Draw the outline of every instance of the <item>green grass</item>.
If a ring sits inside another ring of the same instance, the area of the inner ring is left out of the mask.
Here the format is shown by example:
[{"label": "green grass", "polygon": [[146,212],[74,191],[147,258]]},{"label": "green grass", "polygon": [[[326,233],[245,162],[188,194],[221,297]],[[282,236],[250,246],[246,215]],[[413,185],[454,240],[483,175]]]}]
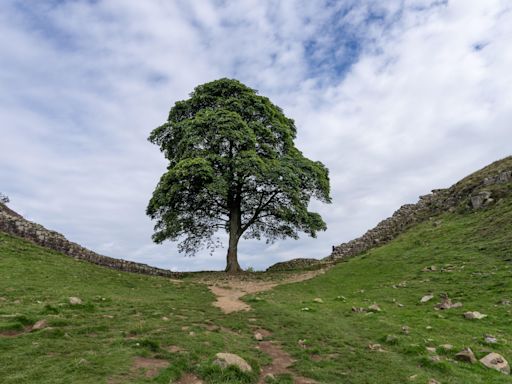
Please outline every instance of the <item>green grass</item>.
[{"label": "green grass", "polygon": [[[503,299],[512,300],[512,203],[510,199],[501,201],[490,209],[464,215],[449,214],[417,226],[389,244],[340,264],[324,275],[311,281],[279,287],[270,292],[259,294],[259,302],[246,298],[256,310],[256,315],[296,359],[295,369],[301,374],[324,383],[426,383],[429,378],[434,378],[443,383],[511,383],[512,378],[477,364],[473,365],[453,361],[454,355],[465,347],[471,347],[478,359],[491,351],[499,352],[512,363],[512,306],[497,304]],[[452,300],[462,302],[464,307],[441,311],[433,310],[441,293],[447,293]],[[353,313],[351,307],[367,307],[375,302],[380,306],[383,312],[371,313]],[[464,311],[478,311],[489,316],[482,320],[467,320],[463,318]],[[441,361],[434,362],[425,347],[436,347]],[[426,304],[419,304],[420,297],[430,292],[436,297]],[[489,334],[497,337],[499,343],[492,345],[485,344],[484,337]],[[367,345],[379,343],[386,352],[371,351]],[[438,347],[443,344],[453,344],[454,350],[444,352]],[[422,272],[423,267],[433,265],[437,267],[437,272]],[[402,333],[402,326],[410,327],[409,335]],[[314,303],[316,297],[322,298],[325,303]],[[306,349],[297,343],[305,339]],[[441,225],[432,225],[440,219]],[[413,382],[408,378],[417,375]]]},{"label": "green grass", "polygon": [[[198,274],[179,283],[164,278],[122,273],[75,260],[16,238],[0,234],[0,383],[170,383],[186,372],[194,373],[207,383],[256,383],[259,367],[269,363],[269,357],[257,350],[250,326],[266,328],[297,361],[293,368],[298,374],[315,379],[319,383],[425,383],[432,377],[442,383],[512,383],[512,378],[484,367],[453,361],[455,353],[470,346],[479,359],[490,351],[499,352],[512,363],[512,306],[498,304],[502,300],[512,300],[512,199],[504,198],[491,207],[481,211],[447,214],[416,226],[392,242],[338,265],[323,275],[310,281],[281,286],[271,291],[245,297],[254,311],[225,315],[211,304],[214,298],[205,285],[197,283],[204,278],[226,278],[221,274]],[[237,353],[251,364],[255,373],[245,374],[234,368],[221,369],[212,363],[217,352]],[[132,368],[135,357],[148,357],[166,360],[171,364],[152,379]],[[442,292],[463,303],[462,307],[438,312],[433,308]],[[354,313],[352,307],[366,307],[377,303],[383,311],[374,313]],[[247,279],[274,280],[287,274],[260,274],[246,274]],[[478,311],[487,315],[486,319],[469,321],[463,318],[464,311]],[[39,331],[27,332],[31,325],[44,318],[50,327]],[[267,382],[292,383],[292,376],[285,374]],[[499,342],[490,346],[483,341],[486,334],[495,336]],[[67,301],[70,296],[80,297],[84,304],[73,306]],[[422,305],[418,300],[431,291],[436,297]],[[367,345],[379,343],[384,352],[372,351]],[[443,344],[453,344],[453,350],[447,352],[438,347]],[[437,266],[436,272],[422,272],[423,267]],[[169,352],[169,346],[178,346],[183,352]],[[402,325],[410,328],[409,334],[402,333]],[[436,353],[427,352],[427,347],[437,347]],[[432,361],[432,355],[439,356],[440,361]],[[318,296],[324,303],[314,302]]]},{"label": "green grass", "polygon": [[[257,369],[259,362],[264,363],[269,359],[256,350],[244,315],[236,314],[226,317],[211,304],[213,296],[204,285],[191,283],[176,283],[163,278],[123,273],[80,262],[13,237],[0,234],[0,380],[1,384],[16,383],[106,383],[108,379],[121,383],[169,382],[180,377],[183,372],[193,372],[206,378],[208,383],[249,383],[254,381],[254,375],[248,375],[232,369],[222,371],[212,364],[215,353],[227,351],[239,354]],[[146,378],[142,372],[136,372],[131,369],[133,359],[138,356],[166,359],[171,365],[154,378]],[[47,319],[50,328],[32,332],[26,332],[14,337],[11,332],[22,331],[40,319]],[[231,329],[236,332],[207,331],[206,326],[216,325]],[[68,303],[69,296],[78,296],[84,304],[73,306]],[[170,346],[179,346],[185,352],[173,353],[165,350]]]}]

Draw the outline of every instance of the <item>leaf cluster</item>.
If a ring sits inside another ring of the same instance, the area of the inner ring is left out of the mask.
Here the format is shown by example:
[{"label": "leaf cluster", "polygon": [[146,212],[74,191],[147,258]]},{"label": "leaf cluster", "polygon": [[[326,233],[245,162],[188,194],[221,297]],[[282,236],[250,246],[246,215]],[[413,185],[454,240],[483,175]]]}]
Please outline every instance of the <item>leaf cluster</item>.
[{"label": "leaf cluster", "polygon": [[328,170],[322,163],[309,160],[294,146],[296,128],[293,120],[286,117],[281,109],[255,91],[236,80],[221,79],[196,87],[187,100],[179,101],[171,108],[167,121],[151,133],[149,140],[159,146],[169,162],[167,170],[162,176],[148,205],[147,214],[156,221],[154,240],[159,243],[167,239],[175,240],[186,237],[180,245],[180,250],[192,255],[200,246],[216,247],[212,236],[220,229],[229,230],[229,223],[234,211],[238,216],[238,236],[260,239],[264,235],[269,241],[287,237],[297,238],[299,230],[315,237],[317,231],[327,229],[319,214],[307,210],[311,196],[323,202],[330,202]]}]

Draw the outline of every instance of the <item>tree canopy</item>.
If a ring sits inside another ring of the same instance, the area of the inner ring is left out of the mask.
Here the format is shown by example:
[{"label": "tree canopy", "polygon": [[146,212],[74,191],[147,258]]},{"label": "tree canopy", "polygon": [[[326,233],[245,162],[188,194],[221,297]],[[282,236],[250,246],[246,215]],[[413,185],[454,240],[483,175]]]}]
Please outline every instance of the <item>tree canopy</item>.
[{"label": "tree canopy", "polygon": [[229,235],[226,272],[240,271],[237,255],[238,242],[241,237],[259,239],[264,236],[270,242],[280,238],[298,238],[298,232],[305,232],[315,238],[317,231],[326,230],[326,225],[318,213],[307,211],[311,197],[326,203],[330,203],[328,170],[322,163],[307,159],[294,145],[296,128],[293,120],[286,117],[281,109],[265,97],[236,80],[225,78],[197,86],[187,100],[179,101],[171,108],[167,121],[150,134],[149,141],[159,146],[169,163],[153,193],[147,208],[147,214],[156,221],[153,239],[157,244],[166,240],[181,241],[178,246],[181,253],[192,254],[204,246],[212,249],[219,245],[215,237],[217,230],[225,230]]}]

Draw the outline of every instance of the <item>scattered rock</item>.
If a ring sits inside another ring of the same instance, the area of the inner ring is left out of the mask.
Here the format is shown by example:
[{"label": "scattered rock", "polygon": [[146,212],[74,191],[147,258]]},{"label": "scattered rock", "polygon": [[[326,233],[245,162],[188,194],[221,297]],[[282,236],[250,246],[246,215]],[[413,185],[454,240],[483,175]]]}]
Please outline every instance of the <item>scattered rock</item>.
[{"label": "scattered rock", "polygon": [[189,334],[189,336],[193,336],[192,337],[196,335],[197,334],[193,331],[190,331]]},{"label": "scattered rock", "polygon": [[499,304],[502,305],[511,305],[511,301],[506,299],[504,299],[500,301]]},{"label": "scattered rock", "polygon": [[510,367],[508,363],[505,359],[504,357],[497,353],[492,352],[480,359],[480,362],[485,366],[489,368],[497,370],[505,374],[510,374]]},{"label": "scattered rock", "polygon": [[386,352],[385,351],[380,344],[372,344],[372,343],[368,345],[368,347],[371,351],[384,352]]},{"label": "scattered rock", "polygon": [[426,326],[425,329],[427,330],[431,330],[434,328],[431,326]]},{"label": "scattered rock", "polygon": [[301,339],[299,340],[298,341],[298,345],[304,349],[307,349],[307,343],[306,339]]},{"label": "scattered rock", "polygon": [[496,344],[497,342],[497,341],[496,337],[490,335],[486,335],[484,339],[485,343],[490,344]]},{"label": "scattered rock", "polygon": [[469,311],[471,312],[466,312],[464,313],[464,317],[467,319],[482,319],[488,316],[477,311]]},{"label": "scattered rock", "polygon": [[358,313],[367,312],[367,309],[366,309],[362,307],[352,307],[352,312]]},{"label": "scattered rock", "polygon": [[403,288],[407,286],[407,282],[405,281],[403,281],[399,283],[392,286],[392,287],[396,289],[399,288]]},{"label": "scattered rock", "polygon": [[440,345],[441,348],[445,350],[451,350],[453,349],[453,345],[449,344],[444,344]]},{"label": "scattered rock", "polygon": [[445,310],[453,308],[457,308],[462,307],[462,303],[458,302],[454,303],[452,303],[451,299],[445,294],[443,295],[442,296],[442,301],[435,306],[436,309]]},{"label": "scattered rock", "polygon": [[490,191],[482,191],[475,195],[470,197],[471,204],[473,209],[478,209],[487,204],[492,202],[491,195],[492,195]]},{"label": "scattered rock", "polygon": [[440,382],[436,380],[431,378],[432,379],[429,379],[427,384],[441,384]]},{"label": "scattered rock", "polygon": [[425,295],[420,299],[420,303],[425,303],[431,300],[432,298],[433,300],[434,295],[432,294],[428,294],[426,295]]},{"label": "scattered rock", "polygon": [[410,327],[409,327],[405,325],[401,327],[401,329],[402,333],[408,335],[410,332]]},{"label": "scattered rock", "polygon": [[80,298],[76,297],[69,297],[69,304],[72,305],[80,305],[82,304],[82,300]]},{"label": "scattered rock", "polygon": [[380,312],[382,311],[379,305],[375,304],[373,304],[368,307],[369,312],[370,311],[375,312]]},{"label": "scattered rock", "polygon": [[324,302],[320,297],[319,299],[318,297],[313,300],[315,303],[324,303]]},{"label": "scattered rock", "polygon": [[260,341],[262,341],[264,337],[263,336],[260,332],[256,332],[254,335],[255,340]]},{"label": "scattered rock", "polygon": [[31,328],[32,331],[40,330],[46,328],[48,325],[47,321],[43,319],[36,322]]},{"label": "scattered rock", "polygon": [[434,265],[430,266],[429,266],[422,269],[422,272],[432,272],[437,271],[437,267]]},{"label": "scattered rock", "polygon": [[413,381],[416,380],[417,376],[418,378],[418,374],[414,374],[414,375],[409,376],[409,380]]},{"label": "scattered rock", "polygon": [[239,356],[235,354],[229,353],[216,353],[216,359],[213,364],[219,365],[221,368],[225,368],[231,365],[238,367],[241,371],[246,372],[252,372],[252,368],[244,359]]},{"label": "scattered rock", "polygon": [[461,361],[473,364],[477,362],[477,360],[473,352],[470,348],[465,348],[465,349],[461,351],[455,355],[455,359]]},{"label": "scattered rock", "polygon": [[436,348],[434,347],[426,347],[426,350],[430,353],[436,353]]},{"label": "scattered rock", "polygon": [[430,356],[430,360],[434,362],[440,362],[441,360],[440,356],[436,355],[432,355],[434,356]]}]

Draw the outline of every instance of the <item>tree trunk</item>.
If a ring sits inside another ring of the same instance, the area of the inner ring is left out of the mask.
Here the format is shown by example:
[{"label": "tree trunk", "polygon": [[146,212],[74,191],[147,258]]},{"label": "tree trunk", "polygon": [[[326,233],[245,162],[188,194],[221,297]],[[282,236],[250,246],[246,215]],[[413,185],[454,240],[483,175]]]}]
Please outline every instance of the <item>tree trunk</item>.
[{"label": "tree trunk", "polygon": [[237,259],[237,251],[238,237],[236,237],[232,239],[231,233],[230,232],[230,237],[229,246],[227,254],[227,265],[225,271],[228,273],[237,273],[242,271]]},{"label": "tree trunk", "polygon": [[229,273],[237,273],[242,271],[237,259],[237,250],[238,242],[240,238],[241,234],[241,198],[240,193],[237,193],[233,199],[230,199],[231,207],[230,207],[229,230],[229,246],[227,254],[227,263],[225,271]]}]

